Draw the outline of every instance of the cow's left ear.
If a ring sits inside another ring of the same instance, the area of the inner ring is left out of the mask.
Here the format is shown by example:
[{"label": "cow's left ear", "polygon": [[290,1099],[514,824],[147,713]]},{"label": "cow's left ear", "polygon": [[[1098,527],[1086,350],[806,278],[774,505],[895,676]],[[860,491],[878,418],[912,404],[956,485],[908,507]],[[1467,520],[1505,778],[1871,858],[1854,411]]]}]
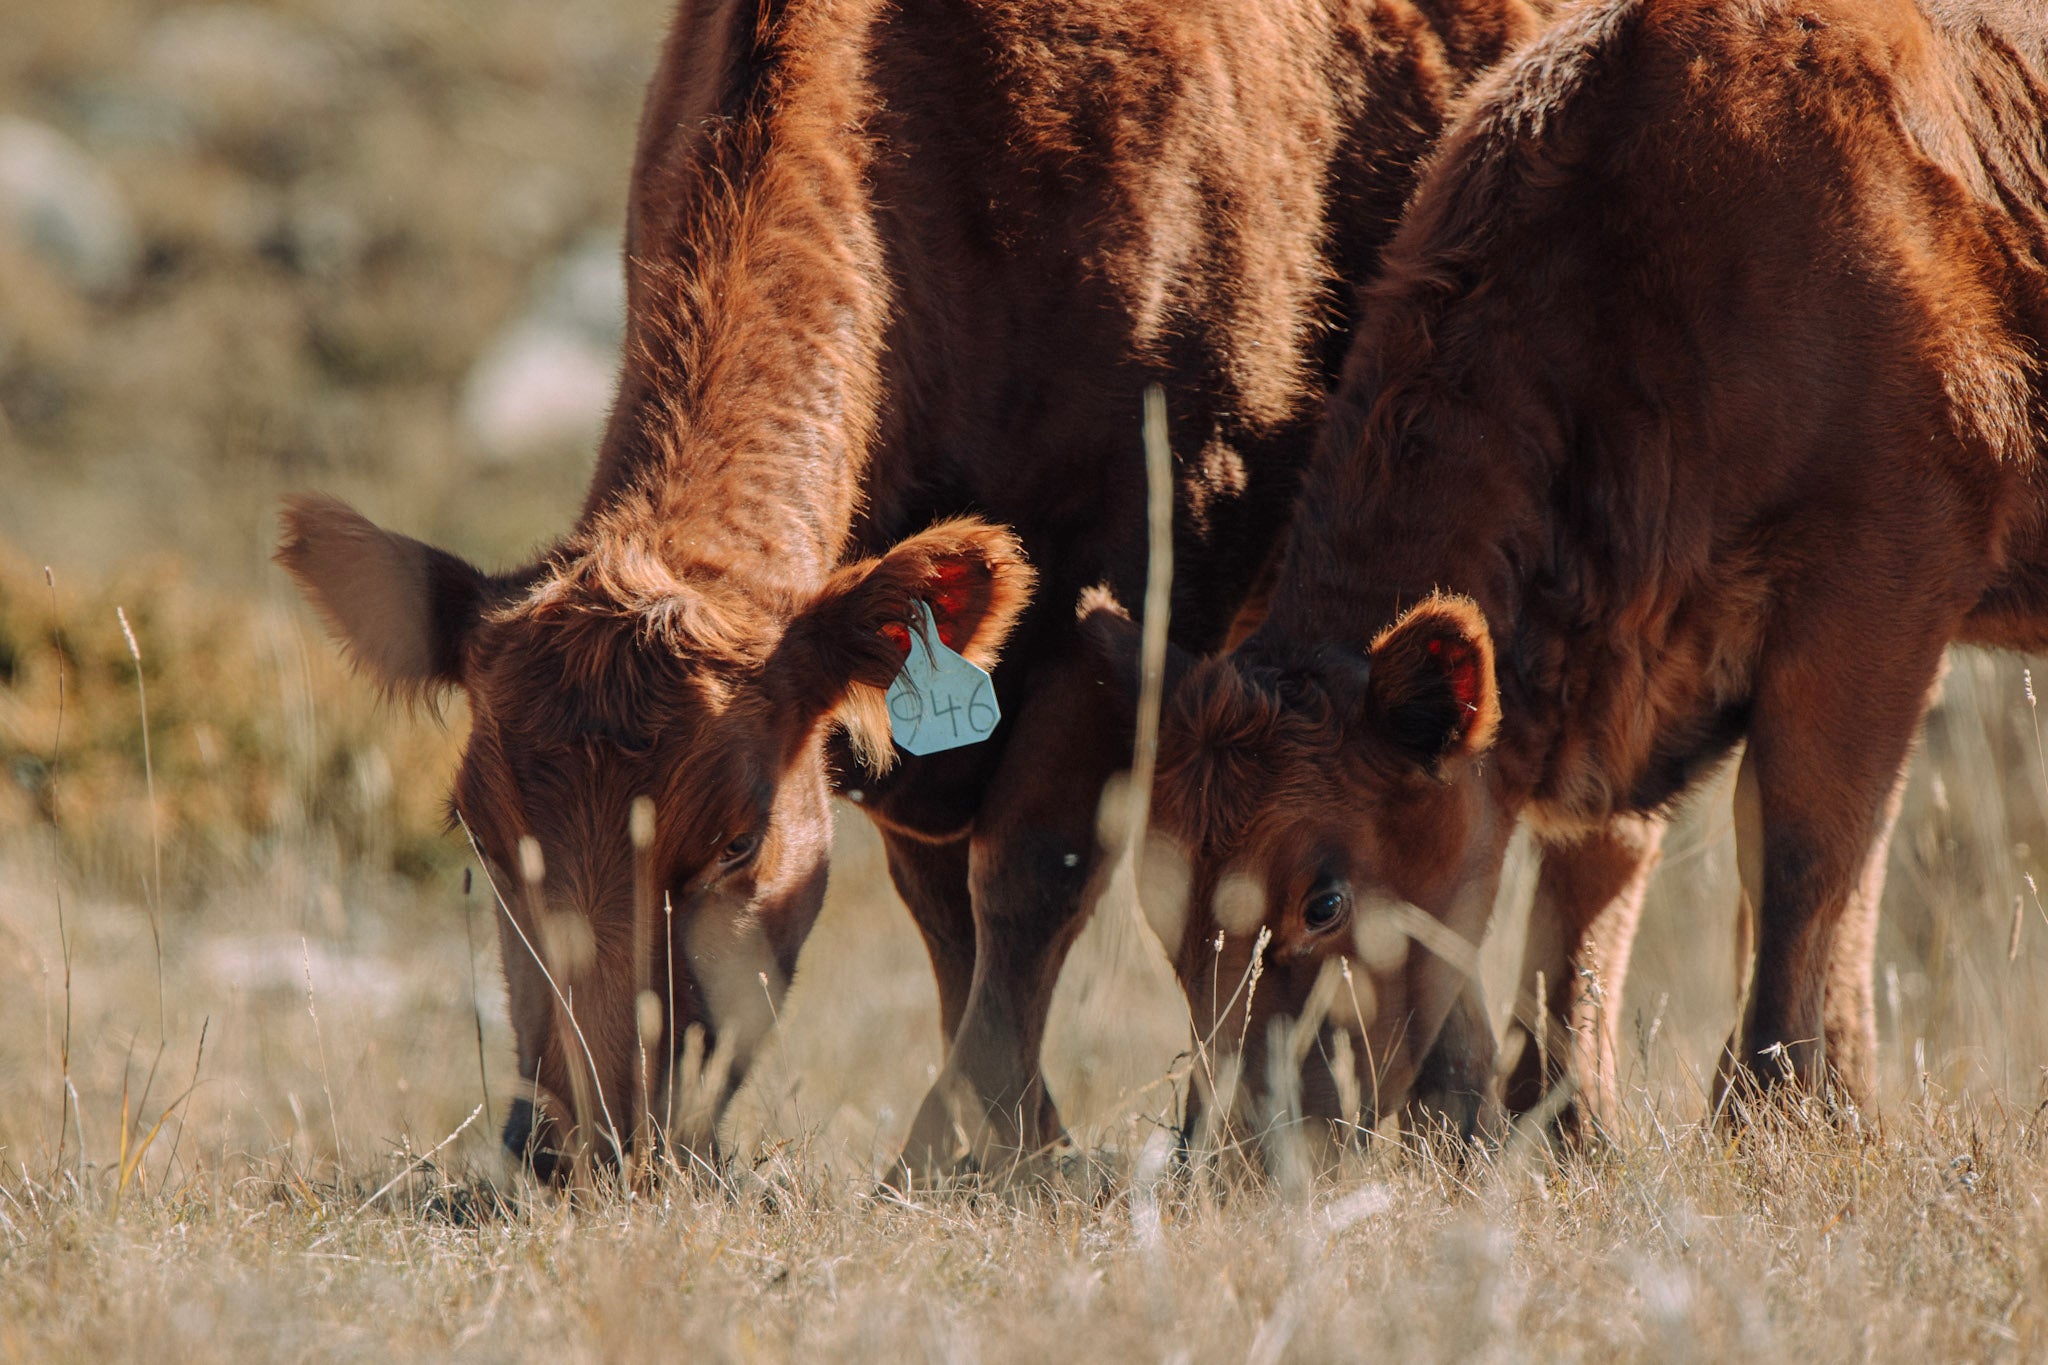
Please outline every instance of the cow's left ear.
[{"label": "cow's left ear", "polygon": [[1406,612],[1372,642],[1365,708],[1369,728],[1402,756],[1437,776],[1459,759],[1477,756],[1491,746],[1499,725],[1500,709],[1492,640],[1483,614],[1471,598],[1435,593]]},{"label": "cow's left ear", "polygon": [[[1085,646],[1097,667],[1112,706],[1128,724],[1135,725],[1142,688],[1142,629],[1106,586],[1096,586],[1083,591],[1077,606],[1077,625]],[[1162,698],[1172,698],[1182,679],[1199,660],[1169,640],[1166,646],[1162,684]]]},{"label": "cow's left ear", "polygon": [[974,519],[955,519],[904,540],[882,556],[841,567],[791,623],[768,666],[780,696],[812,720],[831,714],[846,727],[858,753],[871,767],[882,771],[894,761],[884,694],[906,660],[918,602],[929,607],[941,642],[980,666],[989,669],[1029,601],[1035,575],[1012,531]]}]

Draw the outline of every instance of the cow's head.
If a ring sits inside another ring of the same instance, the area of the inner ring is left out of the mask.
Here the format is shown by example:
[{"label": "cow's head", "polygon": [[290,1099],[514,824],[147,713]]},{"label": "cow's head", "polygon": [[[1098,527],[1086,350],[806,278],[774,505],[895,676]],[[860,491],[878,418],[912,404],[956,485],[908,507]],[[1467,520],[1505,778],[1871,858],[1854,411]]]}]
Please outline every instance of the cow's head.
[{"label": "cow's head", "polygon": [[[1306,1116],[1338,1116],[1336,1060],[1348,1051],[1368,1121],[1400,1105],[1475,962],[1513,820],[1501,818],[1482,765],[1500,718],[1491,639],[1480,611],[1468,599],[1438,595],[1413,607],[1361,652],[1325,646],[1291,659],[1266,654],[1258,635],[1229,656],[1170,661],[1161,730],[1153,821],[1182,859],[1179,877],[1148,876],[1148,885],[1186,887],[1183,908],[1147,912],[1164,925],[1204,1048],[1206,1075],[1233,1057],[1239,1117],[1256,1125],[1277,1065],[1268,1048],[1284,1033],[1301,1061],[1299,1107]],[[1084,607],[1088,629],[1107,656],[1128,661],[1135,649],[1134,626],[1100,600]]]},{"label": "cow's head", "polygon": [[[891,751],[883,693],[901,667],[916,602],[928,603],[944,641],[986,667],[1024,607],[1033,577],[1010,533],[971,520],[940,524],[876,558],[839,568],[815,593],[749,596],[715,577],[679,574],[650,552],[618,537],[572,541],[521,573],[493,578],[449,554],[381,529],[332,499],[298,499],[287,507],[279,557],[361,669],[394,695],[417,698],[462,688],[473,720],[452,798],[453,818],[475,843],[501,905],[500,937],[525,1094],[513,1110],[504,1140],[548,1175],[573,1151],[613,1157],[652,1131],[699,1139],[768,1022],[823,897],[830,831],[823,739],[829,721],[843,725],[871,763],[885,764]],[[677,1061],[715,1094],[672,1095]]]}]

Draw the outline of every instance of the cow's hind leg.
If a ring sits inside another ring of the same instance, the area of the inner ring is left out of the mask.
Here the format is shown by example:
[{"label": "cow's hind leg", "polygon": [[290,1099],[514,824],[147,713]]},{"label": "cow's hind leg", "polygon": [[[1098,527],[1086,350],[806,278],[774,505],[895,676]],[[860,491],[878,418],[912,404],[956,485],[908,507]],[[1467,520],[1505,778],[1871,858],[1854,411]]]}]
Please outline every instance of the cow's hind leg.
[{"label": "cow's hind leg", "polygon": [[1520,974],[1511,1034],[1519,1034],[1520,1050],[1505,1085],[1504,1102],[1515,1117],[1533,1112],[1549,1098],[1559,1107],[1552,1121],[1561,1135],[1582,1137],[1613,1116],[1616,1102],[1617,1021],[1634,936],[1651,875],[1658,861],[1665,827],[1662,818],[1627,815],[1573,841],[1544,847]]},{"label": "cow's hind leg", "polygon": [[975,934],[974,970],[946,1064],[914,1121],[897,1175],[908,1180],[967,1169],[1000,1172],[1043,1152],[1062,1137],[1062,1124],[1039,1071],[1039,1057],[1046,1017],[1061,965],[1082,924],[1097,867],[1097,801],[1110,774],[1128,764],[1128,734],[1107,709],[1094,677],[1080,668],[1056,668],[1030,678],[1001,767],[986,796],[973,834],[970,867]]}]

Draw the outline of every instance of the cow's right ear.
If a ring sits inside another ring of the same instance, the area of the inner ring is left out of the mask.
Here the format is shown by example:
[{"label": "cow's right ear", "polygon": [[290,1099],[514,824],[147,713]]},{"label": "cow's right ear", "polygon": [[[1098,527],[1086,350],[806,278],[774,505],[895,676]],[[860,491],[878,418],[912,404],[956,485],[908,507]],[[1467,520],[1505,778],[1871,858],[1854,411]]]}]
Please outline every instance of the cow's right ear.
[{"label": "cow's right ear", "polygon": [[1366,705],[1368,726],[1400,755],[1432,774],[1441,775],[1456,760],[1480,755],[1491,745],[1501,719],[1492,640],[1483,613],[1470,598],[1438,593],[1425,598],[1380,634],[1370,645]]},{"label": "cow's right ear", "polygon": [[287,500],[281,518],[282,536],[274,558],[292,577],[355,664],[390,695],[413,699],[461,683],[462,639],[480,616],[486,576],[461,559],[417,541],[382,530],[336,498],[307,496]]}]

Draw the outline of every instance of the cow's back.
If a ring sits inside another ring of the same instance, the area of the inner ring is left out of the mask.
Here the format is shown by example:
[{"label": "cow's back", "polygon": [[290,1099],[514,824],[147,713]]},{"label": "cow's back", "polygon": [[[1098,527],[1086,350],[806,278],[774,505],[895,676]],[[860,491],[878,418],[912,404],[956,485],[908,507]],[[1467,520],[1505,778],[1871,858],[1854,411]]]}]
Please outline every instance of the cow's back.
[{"label": "cow's back", "polygon": [[870,534],[881,540],[954,502],[1018,526],[1041,559],[1045,608],[1063,616],[1075,590],[1106,579],[1133,596],[1144,575],[1135,396],[1149,381],[1167,386],[1180,465],[1178,632],[1187,644],[1212,646],[1282,524],[1355,315],[1349,285],[1371,277],[1430,142],[1471,73],[1537,24],[1535,10],[1515,0],[1415,4],[1352,0],[1184,3],[1180,0],[1020,0],[975,4],[912,0],[892,11],[874,47],[876,207],[896,298]]},{"label": "cow's back", "polygon": [[1312,639],[1334,601],[1376,628],[1435,587],[1454,585],[1518,628],[1503,686],[1550,728],[1515,763],[1564,819],[1656,806],[1737,735],[1770,611],[1809,574],[1854,561],[1865,584],[1887,582],[1886,540],[1938,543],[1943,592],[1988,604],[1969,628],[2000,644],[2039,641],[2048,583],[2032,581],[2045,550],[2039,355],[2048,353],[2044,281],[2043,17],[2021,0],[1922,9],[1909,0],[1613,0],[1571,7],[1550,30],[1484,79],[1444,138],[1387,253],[1289,552],[1288,570],[1318,589],[1292,595],[1273,631]]},{"label": "cow's back", "polygon": [[[1551,0],[771,0],[760,4],[683,0],[643,113],[629,212],[629,340],[619,399],[585,508],[588,520],[655,464],[731,469],[724,456],[676,449],[696,442],[731,447],[805,524],[822,530],[852,516],[848,553],[877,549],[941,515],[972,510],[1016,526],[1041,570],[1041,603],[1070,603],[1078,588],[1104,581],[1133,596],[1143,579],[1143,481],[1135,442],[1138,395],[1148,382],[1165,385],[1178,457],[1176,635],[1192,646],[1214,645],[1280,529],[1356,314],[1352,287],[1372,277],[1429,145],[1471,75],[1537,28]],[[823,476],[828,463],[853,475],[843,492]],[[678,496],[677,517],[709,516]],[[1029,622],[1012,658],[1031,653]]]},{"label": "cow's back", "polygon": [[2034,648],[2048,642],[2048,401],[2039,360],[2048,353],[2048,7],[2024,0],[1891,0],[1881,4],[1838,0],[1815,13],[1853,35],[1862,64],[1848,102],[1863,118],[1844,117],[1846,166],[1873,168],[1870,182],[1845,186],[1845,196],[1879,224],[1878,239],[1907,263],[1894,272],[1906,315],[1922,318],[1923,345],[1939,372],[1951,429],[1979,460],[1991,462],[1979,484],[1999,508],[1987,546],[1993,579],[1969,626],[1969,638],[1985,644]]}]

